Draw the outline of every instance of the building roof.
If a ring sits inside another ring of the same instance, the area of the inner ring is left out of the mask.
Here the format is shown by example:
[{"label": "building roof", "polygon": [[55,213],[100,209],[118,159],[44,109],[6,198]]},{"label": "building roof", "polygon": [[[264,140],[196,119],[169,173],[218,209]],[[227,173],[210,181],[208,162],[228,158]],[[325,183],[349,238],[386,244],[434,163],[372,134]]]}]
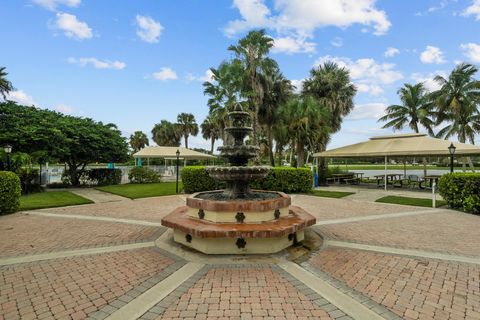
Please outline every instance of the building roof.
[{"label": "building roof", "polygon": [[133,155],[134,158],[161,158],[176,159],[176,154],[177,150],[180,151],[179,158],[183,159],[192,160],[202,160],[215,159],[215,156],[196,151],[182,147],[156,146],[152,146],[150,147],[146,147],[141,150]]},{"label": "building roof", "polygon": [[314,154],[314,157],[336,158],[361,157],[382,157],[387,156],[391,157],[410,156],[445,156],[450,154],[448,148],[452,142],[456,148],[455,155],[480,155],[480,147],[473,145],[435,138],[430,137],[425,134],[418,134],[400,134],[394,135],[373,137],[366,141]]}]

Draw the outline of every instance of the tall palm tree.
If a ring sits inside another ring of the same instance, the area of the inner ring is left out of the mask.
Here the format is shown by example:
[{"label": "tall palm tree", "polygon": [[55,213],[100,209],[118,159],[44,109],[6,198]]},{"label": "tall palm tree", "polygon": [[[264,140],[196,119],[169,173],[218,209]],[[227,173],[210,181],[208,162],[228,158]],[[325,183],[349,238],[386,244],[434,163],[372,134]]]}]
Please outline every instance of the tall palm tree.
[{"label": "tall palm tree", "polygon": [[258,119],[258,112],[262,102],[264,94],[260,79],[260,75],[265,72],[266,69],[271,68],[277,64],[273,59],[267,57],[268,54],[274,43],[273,39],[267,36],[264,30],[251,31],[243,38],[239,40],[237,45],[232,45],[227,49],[234,53],[237,61],[239,61],[243,67],[244,73],[243,91],[250,101],[253,106],[252,123],[253,130],[252,139],[252,143],[257,145]]},{"label": "tall palm tree", "polygon": [[210,139],[211,143],[211,148],[210,153],[213,154],[215,141],[220,138],[220,130],[219,125],[212,116],[207,116],[200,126],[201,127],[202,135],[204,139]]},{"label": "tall palm tree", "polygon": [[278,108],[287,101],[293,92],[293,86],[289,80],[285,78],[278,67],[276,67],[261,76],[261,81],[264,93],[264,97],[261,105],[258,111],[258,118],[259,124],[265,127],[268,150],[271,166],[275,166],[275,163],[273,149],[273,126],[277,123],[278,117]]},{"label": "tall palm tree", "polygon": [[160,146],[172,146],[176,147],[180,146],[181,135],[176,125],[166,120],[161,120],[161,122],[155,125],[152,131],[152,136],[154,141]]},{"label": "tall palm tree", "polygon": [[432,120],[433,111],[432,108],[432,104],[423,83],[418,83],[414,85],[405,83],[403,87],[398,90],[398,94],[402,103],[401,105],[391,105],[386,108],[386,114],[377,121],[386,122],[382,128],[387,128],[391,127],[395,130],[400,130],[407,126],[415,132],[419,133],[419,125],[421,125],[427,129],[430,135],[433,135],[434,120]]},{"label": "tall palm tree", "polygon": [[[434,78],[437,83],[441,86],[439,90],[432,92],[431,96],[437,108],[438,115],[437,120],[437,126],[444,122],[448,123],[445,127],[438,132],[437,136],[446,138],[457,135],[459,141],[463,143],[467,140],[473,144],[475,143],[475,134],[480,132],[480,118],[479,114],[480,96],[480,81],[474,79],[474,75],[478,72],[478,68],[472,64],[461,63],[454,68],[447,79],[439,75]],[[473,165],[470,158],[467,159],[473,171]],[[466,164],[463,160],[463,169],[466,170]]]},{"label": "tall palm tree", "polygon": [[3,67],[0,67],[0,95],[4,98],[2,99],[6,100],[7,94],[14,90],[14,89],[11,82],[7,80],[6,76],[9,74],[4,70],[7,68]]},{"label": "tall palm tree", "polygon": [[185,113],[180,113],[177,117],[177,124],[176,124],[181,134],[183,135],[185,143],[185,147],[188,148],[188,139],[190,135],[196,136],[198,134],[199,130],[198,125],[193,114]]},{"label": "tall palm tree", "polygon": [[289,131],[293,141],[292,146],[294,146],[297,156],[297,167],[303,167],[305,162],[305,152],[307,148],[311,150],[315,142],[318,141],[318,137],[324,135],[328,127],[324,125],[326,120],[329,120],[331,116],[328,108],[320,104],[317,100],[310,96],[304,97],[295,97],[280,108],[279,115],[282,122]]},{"label": "tall palm tree", "polygon": [[149,141],[147,135],[141,131],[136,131],[130,136],[130,140],[129,143],[133,151],[133,153],[135,153],[139,151],[149,145]]}]

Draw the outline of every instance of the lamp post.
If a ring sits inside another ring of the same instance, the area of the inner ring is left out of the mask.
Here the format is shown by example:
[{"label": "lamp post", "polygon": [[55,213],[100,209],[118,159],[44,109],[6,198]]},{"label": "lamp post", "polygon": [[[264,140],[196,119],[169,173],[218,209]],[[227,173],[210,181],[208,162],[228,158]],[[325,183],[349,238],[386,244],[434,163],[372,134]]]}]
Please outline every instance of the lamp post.
[{"label": "lamp post", "polygon": [[176,192],[178,195],[178,189],[179,173],[179,158],[180,152],[177,148],[176,155]]},{"label": "lamp post", "polygon": [[450,156],[450,172],[453,173],[454,171],[454,156],[456,148],[453,144],[452,142],[451,144],[448,148]]},{"label": "lamp post", "polygon": [[8,145],[6,145],[5,147],[4,145],[4,150],[7,155],[7,166],[6,170],[8,171],[12,170],[10,169],[11,165],[10,155],[12,151],[12,146]]}]

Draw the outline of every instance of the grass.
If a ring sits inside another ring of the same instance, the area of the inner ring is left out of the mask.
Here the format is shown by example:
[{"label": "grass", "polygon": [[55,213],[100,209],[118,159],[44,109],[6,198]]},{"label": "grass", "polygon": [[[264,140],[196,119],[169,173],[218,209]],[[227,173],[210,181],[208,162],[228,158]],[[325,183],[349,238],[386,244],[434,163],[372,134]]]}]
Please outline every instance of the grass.
[{"label": "grass", "polygon": [[[387,196],[376,200],[376,202],[387,203],[405,205],[415,206],[428,207],[432,207],[432,200],[430,199],[416,198],[407,197],[395,196]],[[436,203],[436,207],[441,207],[447,204],[446,201],[441,200],[437,200]]]},{"label": "grass", "polygon": [[354,192],[349,192],[333,191],[315,190],[313,191],[313,195],[321,197],[336,198],[342,198],[346,196],[354,194]]},{"label": "grass", "polygon": [[[362,164],[358,165],[352,164],[347,166],[338,164],[333,165],[329,165],[329,169],[338,168],[341,170],[345,170],[346,167],[349,170],[384,170],[384,164]],[[388,164],[387,169],[390,170],[403,170],[404,168],[403,164],[395,164],[397,165]],[[423,170],[423,163],[415,166],[409,165],[406,166],[406,170]],[[438,166],[432,165],[427,165],[428,170],[434,169],[441,170],[449,170],[449,167]],[[455,167],[455,169],[461,169],[461,167]],[[480,169],[480,168],[476,167],[475,169]]]},{"label": "grass", "polygon": [[20,210],[30,210],[46,208],[59,207],[77,205],[93,203],[91,200],[82,197],[67,191],[53,191],[51,192],[44,192],[21,196],[20,201]]},{"label": "grass", "polygon": [[[163,183],[139,184],[133,184],[113,185],[109,186],[97,187],[96,189],[132,199],[161,196],[172,195],[176,194],[176,182],[161,182]],[[182,185],[179,181],[179,193],[182,189]]]}]

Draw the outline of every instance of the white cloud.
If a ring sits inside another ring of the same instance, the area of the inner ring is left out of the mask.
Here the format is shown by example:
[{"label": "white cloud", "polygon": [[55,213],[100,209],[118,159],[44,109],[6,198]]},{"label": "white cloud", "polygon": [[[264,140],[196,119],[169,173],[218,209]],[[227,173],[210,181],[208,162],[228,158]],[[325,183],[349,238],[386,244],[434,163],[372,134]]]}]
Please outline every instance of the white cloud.
[{"label": "white cloud", "polygon": [[445,71],[439,70],[434,73],[423,74],[421,73],[413,73],[411,76],[412,80],[413,80],[418,83],[423,83],[427,91],[431,92],[440,89],[440,86],[434,79],[436,75],[440,75],[446,78],[447,74]]},{"label": "white cloud", "polygon": [[291,80],[292,85],[295,87],[294,92],[296,93],[300,93],[302,91],[303,87],[303,83],[304,79],[299,79],[301,80]]},{"label": "white cloud", "polygon": [[395,64],[387,63],[377,63],[374,59],[368,58],[364,58],[353,61],[349,58],[341,57],[324,56],[317,59],[315,63],[315,67],[327,61],[331,61],[336,63],[341,67],[348,69],[351,77],[357,87],[358,91],[361,92],[367,93],[374,96],[381,94],[383,90],[381,86],[391,84],[403,78],[403,75],[395,69]]},{"label": "white cloud", "polygon": [[84,57],[76,59],[76,58],[71,57],[66,61],[73,64],[77,64],[83,67],[90,64],[91,65],[95,68],[98,69],[108,69],[121,70],[125,68],[126,67],[126,63],[120,61],[100,60],[96,58],[90,57]]},{"label": "white cloud", "polygon": [[150,17],[147,16],[137,15],[136,20],[138,27],[136,34],[144,41],[150,43],[158,43],[162,30],[164,29],[161,24]]},{"label": "white cloud", "polygon": [[372,119],[377,120],[385,114],[386,105],[383,103],[369,103],[365,104],[359,104],[355,105],[352,111],[346,118],[346,120],[363,120]]},{"label": "white cloud", "polygon": [[160,69],[160,71],[153,73],[153,77],[158,80],[163,81],[172,80],[176,80],[178,77],[176,73],[172,69],[167,67],[164,67]]},{"label": "white cloud", "polygon": [[225,29],[225,33],[229,36],[254,28],[265,28],[278,30],[277,32],[285,34],[292,32],[299,36],[308,37],[312,37],[314,30],[321,27],[330,26],[336,26],[341,28],[345,28],[355,24],[359,24],[373,28],[374,34],[378,35],[385,34],[391,26],[385,12],[376,8],[375,4],[376,0],[275,0],[273,7],[277,14],[273,14],[266,4],[264,0],[234,0],[233,4],[239,11],[242,19],[230,21]]},{"label": "white cloud", "polygon": [[470,60],[470,62],[476,63],[480,63],[480,44],[470,43],[466,43],[468,44],[461,44],[460,48],[463,50],[463,54]]},{"label": "white cloud", "polygon": [[391,47],[387,48],[387,49],[384,54],[385,57],[394,57],[394,56],[399,54],[400,52],[397,48]]},{"label": "white cloud", "polygon": [[186,80],[190,82],[192,81],[209,82],[213,82],[213,73],[209,68],[204,74],[203,76],[195,76],[194,74],[190,73],[188,73],[185,77]]},{"label": "white cloud", "polygon": [[462,15],[467,16],[474,15],[476,20],[480,20],[480,0],[473,0],[471,5],[465,9],[462,13]]},{"label": "white cloud", "polygon": [[50,10],[55,10],[58,6],[63,5],[69,7],[77,7],[81,4],[81,0],[32,0],[33,2]]},{"label": "white cloud", "polygon": [[62,31],[67,37],[76,39],[80,40],[92,38],[93,34],[92,33],[92,29],[84,22],[78,20],[76,16],[71,14],[65,13],[57,13],[56,15],[55,28]]},{"label": "white cloud", "polygon": [[339,37],[337,37],[331,41],[331,45],[335,47],[342,47],[343,45],[343,39]]},{"label": "white cloud", "polygon": [[427,64],[441,64],[446,62],[443,55],[443,52],[437,47],[432,46],[428,45],[425,50],[421,53],[420,58],[421,62]]},{"label": "white cloud", "polygon": [[315,43],[306,41],[305,38],[294,37],[286,37],[274,38],[274,45],[271,52],[277,53],[281,52],[289,54],[298,53],[308,53],[315,52]]},{"label": "white cloud", "polygon": [[6,100],[14,101],[21,105],[25,105],[29,106],[33,105],[37,105],[37,104],[32,97],[22,90],[14,90],[16,91],[12,91],[8,94],[7,95]]},{"label": "white cloud", "polygon": [[54,107],[54,110],[65,114],[72,114],[76,111],[72,107],[64,104],[59,104]]}]

